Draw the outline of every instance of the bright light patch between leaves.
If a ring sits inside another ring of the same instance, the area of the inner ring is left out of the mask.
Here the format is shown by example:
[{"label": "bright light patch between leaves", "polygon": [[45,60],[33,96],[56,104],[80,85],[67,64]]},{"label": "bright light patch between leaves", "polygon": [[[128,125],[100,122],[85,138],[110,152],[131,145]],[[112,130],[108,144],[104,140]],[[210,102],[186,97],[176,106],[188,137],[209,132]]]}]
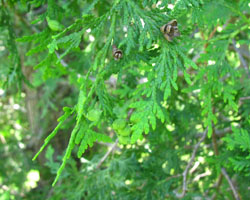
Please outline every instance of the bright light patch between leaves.
[{"label": "bright light patch between leaves", "polygon": [[223,27],[219,26],[217,28],[218,33],[219,31],[220,33],[223,29]]},{"label": "bright light patch between leaves", "polygon": [[216,62],[213,60],[208,60],[208,65],[214,65]]},{"label": "bright light patch between leaves", "polygon": [[30,170],[27,175],[27,180],[25,182],[25,186],[27,189],[31,189],[37,187],[37,183],[40,179],[40,175],[38,170]]},{"label": "bright light patch between leaves", "polygon": [[13,107],[13,109],[18,110],[20,109],[20,105],[18,104],[14,104]]},{"label": "bright light patch between leaves", "polygon": [[93,35],[89,35],[89,39],[91,42],[95,41],[95,37]]},{"label": "bright light patch between leaves", "polygon": [[145,144],[144,147],[146,149],[151,153],[152,151],[149,146],[149,144]]},{"label": "bright light patch between leaves", "polygon": [[175,130],[175,126],[173,125],[168,125],[166,126],[168,130],[169,131],[171,132]]},{"label": "bright light patch between leaves", "polygon": [[25,148],[25,144],[20,142],[19,141],[18,145],[20,149],[24,149]]},{"label": "bright light patch between leaves", "polygon": [[145,23],[143,19],[141,17],[140,19],[141,23],[143,28],[144,28]]},{"label": "bright light patch between leaves", "polygon": [[172,4],[168,4],[168,8],[172,10],[174,9],[174,5]]},{"label": "bright light patch between leaves", "polygon": [[0,89],[0,96],[4,94],[4,90],[2,89]]},{"label": "bright light patch between leaves", "polygon": [[133,182],[130,180],[126,180],[125,183],[127,185],[129,185]]},{"label": "bright light patch between leaves", "polygon": [[197,130],[202,131],[202,127],[204,127],[200,124],[197,124],[195,127]]}]

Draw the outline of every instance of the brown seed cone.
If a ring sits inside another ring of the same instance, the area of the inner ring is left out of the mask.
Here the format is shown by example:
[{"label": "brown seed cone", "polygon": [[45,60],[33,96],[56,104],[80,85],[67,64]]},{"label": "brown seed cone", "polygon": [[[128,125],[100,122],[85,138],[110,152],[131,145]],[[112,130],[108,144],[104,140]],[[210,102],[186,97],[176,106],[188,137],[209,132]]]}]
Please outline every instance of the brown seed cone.
[{"label": "brown seed cone", "polygon": [[123,55],[121,50],[119,49],[114,45],[113,44],[112,49],[113,47],[112,54],[115,60],[117,60],[121,59]]},{"label": "brown seed cone", "polygon": [[172,41],[174,37],[180,36],[180,33],[178,29],[178,25],[177,27],[178,24],[176,19],[172,20],[166,24],[161,27],[160,29],[166,39],[171,42]]}]

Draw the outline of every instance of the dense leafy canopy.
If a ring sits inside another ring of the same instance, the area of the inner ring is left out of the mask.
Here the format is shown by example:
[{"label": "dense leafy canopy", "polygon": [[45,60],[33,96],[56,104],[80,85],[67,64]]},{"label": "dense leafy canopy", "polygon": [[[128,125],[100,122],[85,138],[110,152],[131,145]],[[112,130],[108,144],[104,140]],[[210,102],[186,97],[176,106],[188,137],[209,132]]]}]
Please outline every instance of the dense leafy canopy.
[{"label": "dense leafy canopy", "polygon": [[250,75],[249,69],[250,57],[249,49],[250,41],[250,3],[246,0],[150,0],[73,0],[67,1],[55,0],[2,0],[0,4],[0,142],[0,151],[3,158],[0,162],[0,199],[166,199],[207,199],[247,199],[250,195],[249,187],[250,177]]}]

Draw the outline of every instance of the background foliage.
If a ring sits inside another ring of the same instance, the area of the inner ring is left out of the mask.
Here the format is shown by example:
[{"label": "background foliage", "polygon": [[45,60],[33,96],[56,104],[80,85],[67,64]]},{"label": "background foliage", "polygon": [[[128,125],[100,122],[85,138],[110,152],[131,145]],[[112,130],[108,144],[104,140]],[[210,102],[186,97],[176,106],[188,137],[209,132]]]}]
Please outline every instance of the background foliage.
[{"label": "background foliage", "polygon": [[[88,0],[84,1],[42,0],[2,0],[0,4],[0,144],[0,199],[169,199],[247,199],[250,195],[250,78],[249,67],[250,5],[247,0],[151,0]],[[178,28],[181,35],[169,43],[159,29],[174,18],[178,21]],[[112,45],[116,45],[123,53],[123,57],[116,61],[112,55]]]}]

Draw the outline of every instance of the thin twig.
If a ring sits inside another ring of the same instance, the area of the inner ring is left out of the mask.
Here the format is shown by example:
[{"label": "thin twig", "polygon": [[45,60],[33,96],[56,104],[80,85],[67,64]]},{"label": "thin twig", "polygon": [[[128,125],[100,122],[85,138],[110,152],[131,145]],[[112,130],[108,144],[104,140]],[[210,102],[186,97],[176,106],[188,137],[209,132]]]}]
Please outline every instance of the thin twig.
[{"label": "thin twig", "polygon": [[106,146],[106,147],[110,147],[114,144],[112,143],[98,142],[98,141],[95,143]]},{"label": "thin twig", "polygon": [[232,181],[226,171],[225,168],[221,168],[221,171],[224,176],[229,184],[231,188],[232,192],[233,190],[234,197],[236,200],[240,200],[240,198],[236,189],[232,182]]},{"label": "thin twig", "polygon": [[181,174],[176,174],[178,175],[174,175],[166,178],[166,181],[168,181],[174,178],[177,178],[183,175]]},{"label": "thin twig", "polygon": [[[218,25],[216,25],[208,37],[207,41],[208,39],[208,41],[211,40],[216,32],[217,30]],[[206,49],[209,43],[210,42],[208,42],[204,45],[204,49]]]},{"label": "thin twig", "polygon": [[61,63],[63,67],[68,67],[68,64],[62,59],[59,58],[62,56],[57,52],[55,50],[55,53],[58,59],[60,59],[60,64]]},{"label": "thin twig", "polygon": [[212,37],[213,37],[217,30],[218,25],[216,25],[213,30],[210,34],[208,38],[209,41]]},{"label": "thin twig", "polygon": [[218,156],[219,154],[217,142],[216,136],[214,128],[214,123],[212,128],[213,130],[212,137],[212,141],[215,155]]},{"label": "thin twig", "polygon": [[249,72],[249,68],[246,61],[245,60],[242,55],[240,51],[236,46],[236,43],[234,39],[232,39],[232,43],[234,48],[238,55],[242,65],[244,68],[248,76],[249,77],[250,77]]},{"label": "thin twig", "polygon": [[118,139],[116,139],[115,143],[114,143],[104,156],[103,156],[99,162],[96,167],[97,170],[107,158],[110,154],[115,148],[118,142]]},{"label": "thin twig", "polygon": [[206,129],[203,134],[202,138],[199,141],[195,146],[190,160],[184,171],[182,175],[183,176],[183,180],[182,193],[177,193],[176,196],[178,198],[183,198],[185,195],[187,191],[187,176],[190,168],[194,160],[198,149],[200,145],[205,139],[207,135],[208,129]]},{"label": "thin twig", "polygon": [[200,58],[201,54],[204,54],[205,52],[206,51],[202,50],[192,58],[192,61],[196,63],[199,58]]}]

